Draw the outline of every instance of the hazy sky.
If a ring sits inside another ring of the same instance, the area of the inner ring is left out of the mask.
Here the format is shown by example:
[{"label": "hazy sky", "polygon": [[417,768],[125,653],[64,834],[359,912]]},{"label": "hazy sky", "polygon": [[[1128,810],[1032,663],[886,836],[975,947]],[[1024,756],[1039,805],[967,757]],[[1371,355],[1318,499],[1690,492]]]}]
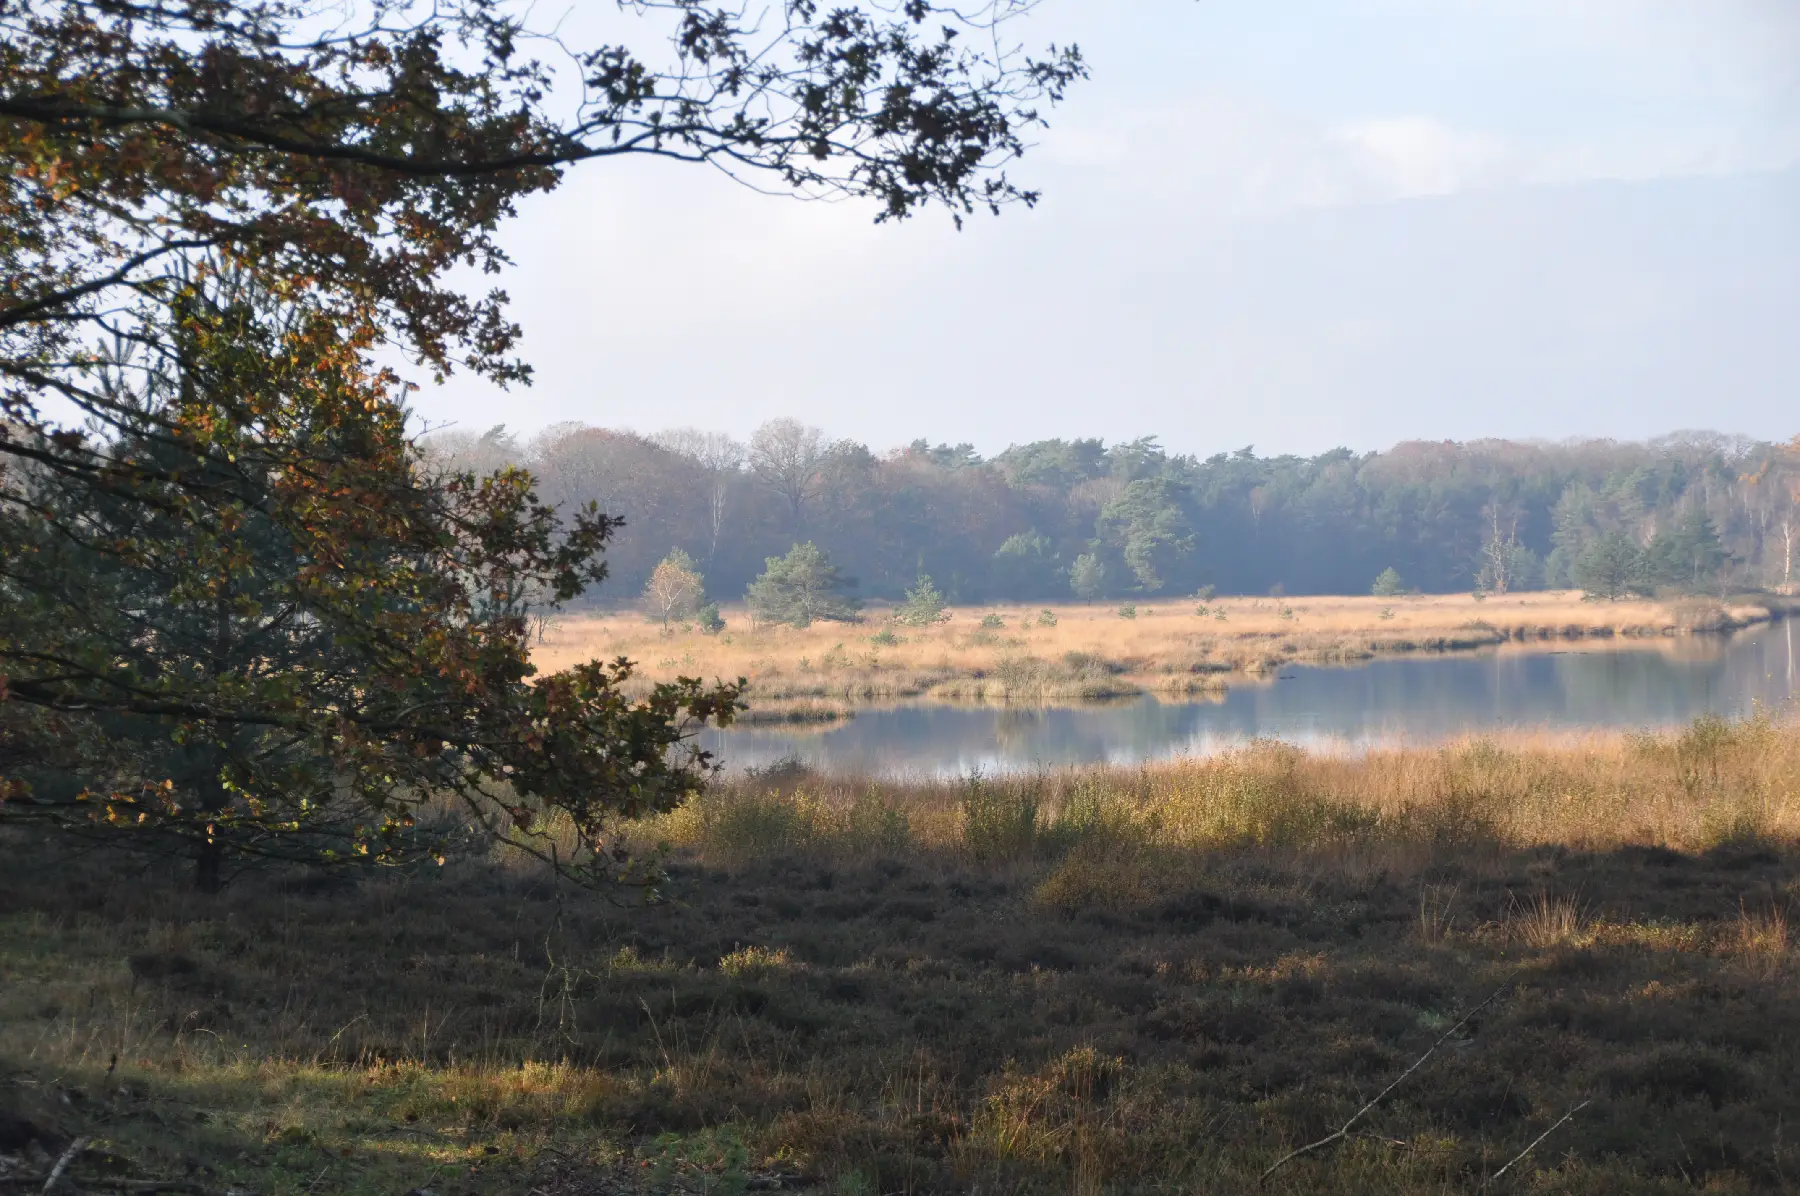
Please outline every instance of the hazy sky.
[{"label": "hazy sky", "polygon": [[1647,436],[1694,426],[1782,439],[1800,431],[1800,0],[1048,0],[1020,31],[1028,42],[1078,40],[1094,67],[1014,176],[1046,192],[1039,209],[974,220],[958,235],[942,215],[875,227],[865,205],[798,203],[752,193],[704,168],[648,162],[577,167],[559,192],[530,201],[504,238],[518,264],[505,279],[538,382],[508,395],[463,378],[414,401],[426,420],[479,430],[499,421],[526,432],[564,419],[648,431],[685,423],[745,435],[764,419],[791,414],[881,450],[920,436],[993,450],[1044,436],[1160,437],[1174,451],[1371,449],[1412,438]]}]

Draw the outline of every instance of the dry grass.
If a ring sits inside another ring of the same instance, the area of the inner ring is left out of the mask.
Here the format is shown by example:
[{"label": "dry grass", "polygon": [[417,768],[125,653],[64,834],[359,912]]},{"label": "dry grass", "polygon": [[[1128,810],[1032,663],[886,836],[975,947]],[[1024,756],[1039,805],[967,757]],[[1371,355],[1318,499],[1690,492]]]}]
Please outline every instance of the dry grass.
[{"label": "dry grass", "polygon": [[649,827],[647,833],[714,859],[717,852],[835,849],[889,851],[899,846],[968,851],[983,861],[1025,857],[1078,843],[1186,852],[1239,847],[1374,854],[1446,844],[1499,842],[1518,848],[1555,845],[1585,852],[1631,846],[1698,852],[1734,842],[1800,839],[1800,727],[1764,716],[1734,723],[1707,716],[1674,734],[1572,733],[1465,739],[1434,748],[1391,748],[1356,754],[1314,753],[1266,740],[1212,757],[1179,759],[1126,769],[1097,766],[942,783],[813,775],[795,766],[732,780]]},{"label": "dry grass", "polygon": [[273,874],[205,900],[162,872],[10,841],[0,886],[0,1191],[23,1186],[73,1134],[97,1139],[72,1170],[85,1191],[124,1190],[125,1180],[175,1177],[195,1191],[524,1194],[814,1192],[1239,1193],[1289,1149],[1335,1129],[1490,992],[1500,996],[1340,1143],[1290,1163],[1269,1184],[1276,1193],[1472,1192],[1576,1104],[1592,1102],[1488,1192],[1783,1192],[1798,1165],[1783,1137],[1800,1113],[1800,1000],[1789,925],[1800,890],[1800,728],[1757,720],[1654,737],[1486,741],[1334,759],[1264,744],[1209,761],[946,784],[887,784],[779,769],[738,779],[634,834],[672,844],[667,902],[624,910],[501,860],[362,879]]},{"label": "dry grass", "polygon": [[[1290,662],[1354,662],[1383,653],[1447,651],[1552,639],[1604,641],[1726,629],[1771,618],[1773,600],[1590,603],[1571,591],[1489,597],[1479,601],[1470,596],[1259,598],[1145,601],[1126,619],[1115,606],[1066,605],[1048,608],[1009,605],[952,609],[950,621],[923,629],[891,624],[885,611],[870,610],[861,624],[818,624],[807,628],[753,627],[744,609],[727,609],[725,633],[709,636],[692,627],[664,629],[635,613],[569,617],[554,628],[534,655],[540,667],[555,669],[580,660],[626,656],[640,663],[646,682],[688,676],[751,679],[753,698],[763,702],[810,698],[849,702],[922,696],[988,701],[1062,701],[1101,698],[1142,692],[1205,693],[1234,673],[1264,673]],[[993,615],[1002,626],[982,626]]]}]

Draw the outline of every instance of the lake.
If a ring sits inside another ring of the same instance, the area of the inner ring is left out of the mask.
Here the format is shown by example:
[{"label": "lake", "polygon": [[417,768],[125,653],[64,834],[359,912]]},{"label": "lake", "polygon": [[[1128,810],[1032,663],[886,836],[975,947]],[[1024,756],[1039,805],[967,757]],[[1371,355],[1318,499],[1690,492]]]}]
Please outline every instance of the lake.
[{"label": "lake", "polygon": [[1779,711],[1799,697],[1800,635],[1791,620],[1731,635],[1683,637],[1643,645],[1586,643],[1532,648],[1513,646],[1477,653],[1386,658],[1355,667],[1290,666],[1262,680],[1234,679],[1232,690],[1212,701],[1160,701],[1150,698],[1076,707],[964,706],[924,703],[865,709],[846,722],[818,727],[757,725],[703,733],[702,742],[732,769],[758,766],[791,757],[830,772],[920,776],[1027,770],[1096,762],[1127,763],[1217,752],[1263,736],[1324,750],[1354,750],[1384,744],[1417,743],[1500,730],[1650,729],[1681,725],[1706,712],[1738,717],[1761,707]]}]

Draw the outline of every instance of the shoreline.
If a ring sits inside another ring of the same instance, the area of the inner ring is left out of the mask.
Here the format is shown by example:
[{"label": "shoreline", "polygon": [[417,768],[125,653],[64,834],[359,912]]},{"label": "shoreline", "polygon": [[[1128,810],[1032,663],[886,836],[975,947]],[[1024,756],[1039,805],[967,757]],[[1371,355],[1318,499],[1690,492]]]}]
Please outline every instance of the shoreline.
[{"label": "shoreline", "polygon": [[1477,598],[1471,595],[1187,599],[1134,606],[951,607],[944,622],[924,627],[901,626],[889,610],[868,610],[859,623],[816,624],[804,629],[752,626],[744,609],[726,608],[727,630],[715,636],[676,624],[665,629],[632,612],[570,616],[552,631],[534,658],[547,671],[589,657],[627,656],[638,662],[643,687],[681,676],[748,678],[749,722],[796,724],[839,721],[859,706],[900,701],[990,704],[1080,705],[1145,696],[1194,700],[1218,699],[1233,685],[1256,684],[1287,666],[1356,666],[1384,657],[1454,655],[1508,647],[1630,645],[1726,635],[1800,614],[1800,598],[1776,595],[1589,603],[1564,591]]}]

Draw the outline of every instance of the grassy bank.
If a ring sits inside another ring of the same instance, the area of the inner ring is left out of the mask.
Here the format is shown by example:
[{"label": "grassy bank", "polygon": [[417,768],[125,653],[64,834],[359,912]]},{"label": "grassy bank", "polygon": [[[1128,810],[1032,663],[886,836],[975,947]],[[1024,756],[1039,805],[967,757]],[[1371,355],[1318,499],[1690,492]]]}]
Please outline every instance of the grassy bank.
[{"label": "grassy bank", "polygon": [[1800,1007],[1789,925],[1800,890],[1800,731],[1784,725],[1702,723],[1679,736],[1487,743],[1329,759],[1266,745],[1208,761],[955,785],[892,785],[779,772],[740,779],[635,832],[673,850],[666,902],[632,909],[560,888],[507,859],[354,880],[299,874],[248,879],[208,901],[163,872],[8,842],[0,902],[0,1188],[32,1190],[76,1134],[91,1140],[70,1170],[83,1190],[193,1191],[573,1194],[637,1192],[1243,1192],[1290,1149],[1324,1137],[1444,1041],[1346,1136],[1275,1171],[1269,1192],[1475,1192],[1546,1130],[1551,1134],[1487,1192],[1781,1192],[1800,1169],[1790,1138],[1800,1110]]},{"label": "grassy bank", "polygon": [[1766,598],[1725,603],[1703,599],[1593,603],[1565,591],[1475,598],[1471,595],[1146,601],[1124,618],[1118,605],[954,608],[949,621],[923,629],[894,625],[883,610],[871,610],[861,624],[817,624],[808,628],[754,627],[743,609],[727,609],[727,631],[709,636],[690,626],[660,627],[635,613],[567,618],[551,631],[535,655],[541,666],[555,668],[580,660],[626,655],[641,664],[645,682],[683,675],[750,679],[755,704],[816,700],[838,703],[924,697],[952,700],[1032,702],[1082,701],[1151,692],[1176,696],[1198,694],[1293,663],[1351,663],[1386,654],[1451,651],[1554,640],[1657,640],[1747,626],[1782,613],[1789,599]]}]

